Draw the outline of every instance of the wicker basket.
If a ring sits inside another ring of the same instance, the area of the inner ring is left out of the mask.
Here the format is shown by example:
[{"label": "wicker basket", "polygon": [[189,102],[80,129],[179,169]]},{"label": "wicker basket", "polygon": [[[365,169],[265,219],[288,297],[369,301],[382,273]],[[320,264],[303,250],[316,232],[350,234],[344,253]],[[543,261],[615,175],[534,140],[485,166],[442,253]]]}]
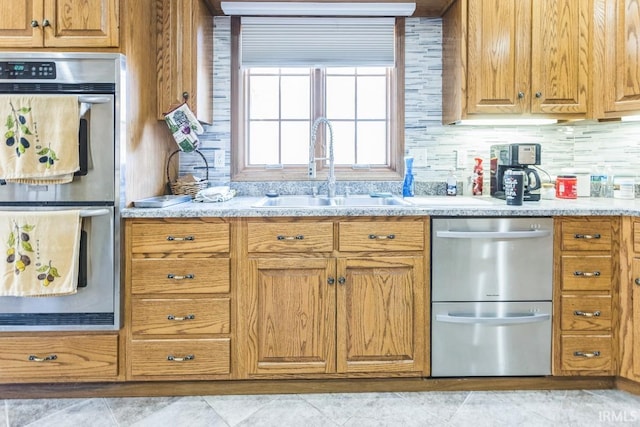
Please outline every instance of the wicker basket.
[{"label": "wicker basket", "polygon": [[209,172],[208,163],[204,155],[197,149],[192,152],[200,155],[205,164],[206,176],[204,180],[196,182],[182,182],[178,180],[171,182],[169,174],[170,163],[173,156],[182,151],[180,150],[174,151],[168,158],[166,171],[167,177],[172,194],[177,195],[189,195],[193,199],[199,191],[208,187]]}]

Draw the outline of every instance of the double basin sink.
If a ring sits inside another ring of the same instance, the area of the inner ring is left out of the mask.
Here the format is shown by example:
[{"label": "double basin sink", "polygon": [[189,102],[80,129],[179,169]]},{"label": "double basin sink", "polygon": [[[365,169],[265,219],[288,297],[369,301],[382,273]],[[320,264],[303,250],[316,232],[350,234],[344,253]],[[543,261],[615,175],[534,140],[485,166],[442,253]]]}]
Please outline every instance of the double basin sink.
[{"label": "double basin sink", "polygon": [[265,197],[252,206],[256,208],[299,208],[342,207],[376,207],[399,206],[413,206],[410,202],[406,201],[399,197],[390,195],[389,196],[373,197],[368,195],[340,196],[330,198],[326,196],[292,195],[285,195],[287,196]]}]

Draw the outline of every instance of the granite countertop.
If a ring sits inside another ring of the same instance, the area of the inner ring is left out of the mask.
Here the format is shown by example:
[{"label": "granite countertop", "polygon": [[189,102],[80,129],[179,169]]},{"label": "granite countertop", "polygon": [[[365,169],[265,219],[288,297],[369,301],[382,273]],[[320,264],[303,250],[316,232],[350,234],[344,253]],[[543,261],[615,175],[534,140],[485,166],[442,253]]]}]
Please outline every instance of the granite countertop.
[{"label": "granite countertop", "polygon": [[200,217],[282,217],[287,216],[306,217],[361,216],[520,216],[640,216],[640,199],[629,200],[606,198],[587,198],[544,200],[537,202],[526,202],[521,206],[508,206],[504,200],[487,197],[458,196],[454,197],[440,196],[418,197],[407,198],[411,205],[405,206],[347,207],[343,206],[290,208],[278,207],[251,207],[262,198],[240,196],[225,202],[213,203],[205,203],[187,202],[163,208],[124,208],[121,213],[122,218],[177,218]]}]

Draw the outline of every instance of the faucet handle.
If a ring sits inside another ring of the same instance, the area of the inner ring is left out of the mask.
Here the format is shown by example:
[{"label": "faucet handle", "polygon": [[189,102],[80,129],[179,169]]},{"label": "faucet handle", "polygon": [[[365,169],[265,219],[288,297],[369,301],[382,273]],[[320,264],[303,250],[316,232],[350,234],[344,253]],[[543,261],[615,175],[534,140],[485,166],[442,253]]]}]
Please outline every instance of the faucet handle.
[{"label": "faucet handle", "polygon": [[313,186],[311,190],[312,190],[312,195],[313,197],[317,197],[318,193],[318,188],[317,186]]},{"label": "faucet handle", "polygon": [[351,193],[351,188],[352,187],[348,186],[343,187],[345,188],[345,197],[350,197]]}]

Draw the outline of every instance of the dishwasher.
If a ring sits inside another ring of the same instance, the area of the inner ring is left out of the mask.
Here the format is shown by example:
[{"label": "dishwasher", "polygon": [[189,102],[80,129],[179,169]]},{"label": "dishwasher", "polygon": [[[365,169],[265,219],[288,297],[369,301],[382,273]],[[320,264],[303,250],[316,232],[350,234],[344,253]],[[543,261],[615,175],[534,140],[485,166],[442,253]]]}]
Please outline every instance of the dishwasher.
[{"label": "dishwasher", "polygon": [[488,376],[539,376],[551,374],[553,236],[553,218],[503,217],[486,217],[466,218],[432,218],[431,247],[432,260],[431,275],[432,298],[431,311],[431,376],[437,377]]}]

